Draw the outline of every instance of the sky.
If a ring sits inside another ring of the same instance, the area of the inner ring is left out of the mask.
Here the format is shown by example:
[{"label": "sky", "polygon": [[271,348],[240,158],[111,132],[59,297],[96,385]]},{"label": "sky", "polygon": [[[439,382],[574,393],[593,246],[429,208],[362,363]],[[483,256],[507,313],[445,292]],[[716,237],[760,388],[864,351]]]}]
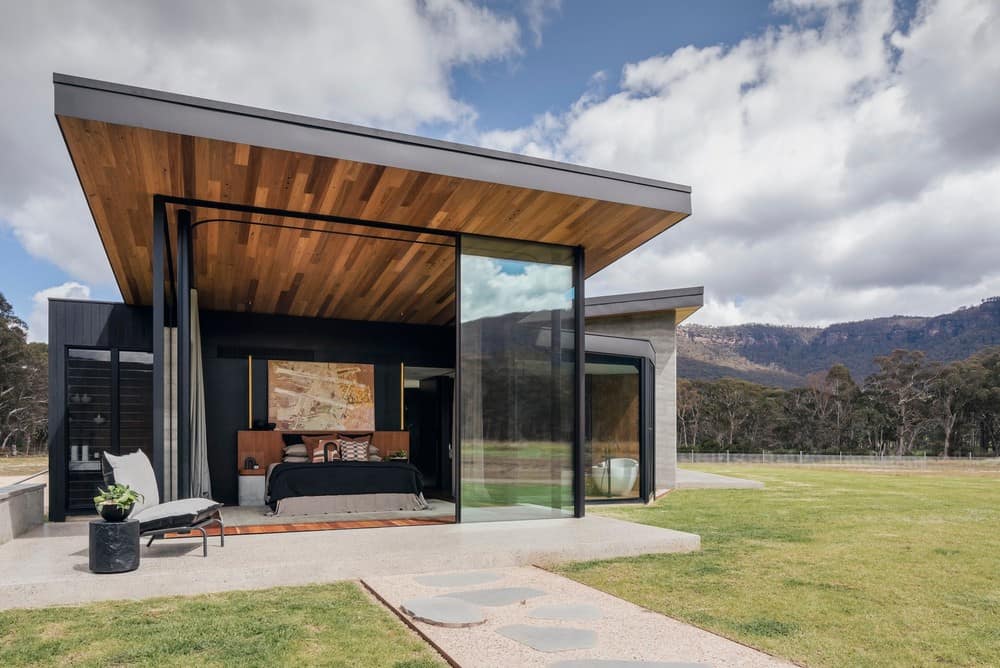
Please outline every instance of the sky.
[{"label": "sky", "polygon": [[587,295],[704,285],[706,305],[692,320],[708,324],[751,322],[818,325],[892,314],[929,315],[946,312],[1000,292],[1000,3],[993,0],[788,0],[719,2],[555,0],[442,0],[147,2],[79,0],[73,3],[0,0],[0,290],[28,323],[31,339],[45,340],[48,297],[121,299],[52,114],[52,72],[60,72],[471,143],[691,185],[694,215],[588,280]]}]

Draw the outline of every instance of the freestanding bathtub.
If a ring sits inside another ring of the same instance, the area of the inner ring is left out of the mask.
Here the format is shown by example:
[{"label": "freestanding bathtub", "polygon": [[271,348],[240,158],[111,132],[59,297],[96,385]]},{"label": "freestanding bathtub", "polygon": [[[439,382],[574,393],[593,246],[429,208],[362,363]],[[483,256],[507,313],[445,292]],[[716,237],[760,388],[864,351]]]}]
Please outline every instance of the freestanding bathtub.
[{"label": "freestanding bathtub", "polygon": [[613,458],[592,466],[592,479],[602,494],[607,494],[609,490],[609,467],[610,469],[610,496],[618,497],[631,495],[639,474],[639,462],[631,458]]}]

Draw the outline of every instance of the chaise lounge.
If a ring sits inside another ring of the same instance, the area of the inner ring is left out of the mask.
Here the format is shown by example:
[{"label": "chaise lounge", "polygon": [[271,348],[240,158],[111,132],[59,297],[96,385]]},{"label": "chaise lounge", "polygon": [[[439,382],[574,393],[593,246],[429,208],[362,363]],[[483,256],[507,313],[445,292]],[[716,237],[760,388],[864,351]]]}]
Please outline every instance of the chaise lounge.
[{"label": "chaise lounge", "polygon": [[104,452],[102,472],[106,484],[126,484],[141,495],[130,518],[140,521],[140,536],[150,536],[147,547],[151,546],[154,540],[169,533],[189,534],[194,531],[201,532],[203,543],[203,556],[208,556],[207,527],[214,524],[220,529],[220,547],[224,546],[224,536],[225,528],[221,513],[222,504],[211,499],[195,498],[182,499],[161,503],[158,486],[153,468],[149,460],[143,452],[137,451],[126,455],[118,456]]}]

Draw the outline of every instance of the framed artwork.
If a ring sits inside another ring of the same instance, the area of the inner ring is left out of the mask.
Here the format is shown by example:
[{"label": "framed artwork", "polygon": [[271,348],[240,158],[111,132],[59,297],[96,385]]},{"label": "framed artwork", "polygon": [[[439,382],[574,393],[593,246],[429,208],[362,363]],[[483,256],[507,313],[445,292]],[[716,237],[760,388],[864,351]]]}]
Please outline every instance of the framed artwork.
[{"label": "framed artwork", "polygon": [[277,430],[298,431],[374,431],[375,422],[374,403],[374,364],[328,363],[269,360],[268,365],[268,409],[269,421],[275,423]]}]

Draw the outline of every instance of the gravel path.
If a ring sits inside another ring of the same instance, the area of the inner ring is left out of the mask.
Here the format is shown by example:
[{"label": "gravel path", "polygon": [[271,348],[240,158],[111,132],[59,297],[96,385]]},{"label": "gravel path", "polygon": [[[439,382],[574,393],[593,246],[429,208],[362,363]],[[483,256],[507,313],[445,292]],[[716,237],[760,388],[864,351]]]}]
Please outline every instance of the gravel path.
[{"label": "gravel path", "polygon": [[[431,586],[420,583],[412,574],[363,578],[365,585],[412,624],[422,635],[463,668],[512,666],[547,667],[568,660],[605,660],[682,663],[713,667],[734,666],[748,667],[793,665],[708,632],[648,610],[563,577],[531,566],[480,571],[498,576],[473,585],[463,584],[473,578],[456,578],[456,586]],[[476,590],[496,590],[505,588],[523,588],[541,590],[544,594],[506,605],[483,607],[486,623],[464,628],[448,628],[413,619],[400,612],[401,605],[407,601]],[[526,626],[535,629],[555,629],[552,646],[597,637],[589,648],[539,651],[508,636],[523,636]],[[598,618],[591,614],[565,615],[568,619],[540,619],[532,614],[537,610],[550,614],[553,610],[593,612],[593,607],[601,612]]]}]

